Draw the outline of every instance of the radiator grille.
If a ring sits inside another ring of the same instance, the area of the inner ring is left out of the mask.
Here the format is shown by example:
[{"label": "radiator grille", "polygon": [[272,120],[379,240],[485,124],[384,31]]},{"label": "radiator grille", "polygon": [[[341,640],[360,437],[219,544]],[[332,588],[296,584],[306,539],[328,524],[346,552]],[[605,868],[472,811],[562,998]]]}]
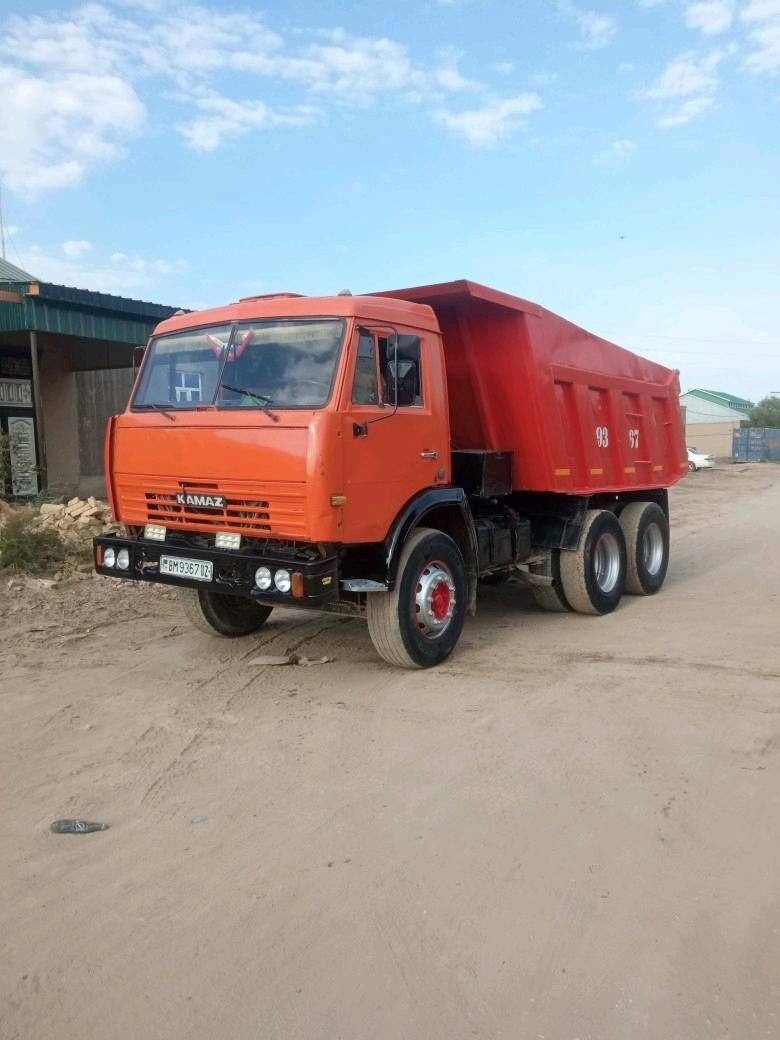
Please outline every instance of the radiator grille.
[{"label": "radiator grille", "polygon": [[[159,478],[117,478],[116,485],[120,517],[127,524],[159,523],[171,529],[177,528],[207,533],[219,530],[266,537],[273,534],[296,538],[306,538],[305,485],[296,483],[215,482],[203,483],[163,481]],[[219,495],[225,498],[225,506],[216,508],[180,504],[175,497],[183,492],[194,495]]]}]

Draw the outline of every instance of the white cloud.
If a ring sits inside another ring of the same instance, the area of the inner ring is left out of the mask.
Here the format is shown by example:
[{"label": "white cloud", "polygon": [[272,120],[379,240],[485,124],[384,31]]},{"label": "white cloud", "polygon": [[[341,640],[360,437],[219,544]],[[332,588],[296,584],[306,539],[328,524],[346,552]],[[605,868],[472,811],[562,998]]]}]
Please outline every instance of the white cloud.
[{"label": "white cloud", "polygon": [[514,63],[507,61],[502,61],[494,64],[493,68],[497,72],[503,75],[511,74],[515,69]]},{"label": "white cloud", "polygon": [[590,49],[600,49],[610,44],[617,30],[617,23],[613,16],[590,10],[584,10],[576,6],[569,0],[557,0],[557,7],[560,14],[577,25],[584,46]]},{"label": "white cloud", "polygon": [[464,76],[460,71],[458,66],[461,55],[455,52],[455,54],[445,55],[440,65],[433,70],[433,81],[440,87],[447,91],[454,93],[471,90],[477,90],[481,88],[481,84]]},{"label": "white cloud", "polygon": [[674,111],[669,114],[658,119],[658,125],[663,128],[674,128],[688,123],[713,105],[715,98],[703,96],[686,100]]},{"label": "white cloud", "polygon": [[92,250],[92,244],[86,240],[68,240],[63,243],[62,248],[64,254],[71,259],[78,259]]},{"label": "white cloud", "polygon": [[237,101],[221,96],[214,95],[198,99],[195,104],[201,114],[177,128],[193,150],[205,152],[216,150],[228,139],[240,136],[252,130],[266,129],[284,124],[298,125],[308,121],[314,110],[302,108],[296,113],[278,113],[260,101]]},{"label": "white cloud", "polygon": [[20,194],[33,196],[42,190],[70,185],[79,181],[88,165],[115,158],[120,152],[120,143],[126,136],[139,130],[145,119],[145,109],[130,84],[115,76],[95,73],[69,72],[36,76],[8,66],[0,66],[0,174],[4,175],[9,188]]},{"label": "white cloud", "polygon": [[85,253],[64,256],[35,244],[19,242],[18,247],[25,268],[34,272],[37,278],[45,281],[119,295],[143,295],[165,302],[165,279],[185,271],[188,266],[184,260],[148,259],[119,252],[112,254],[106,263],[98,256],[85,261]]},{"label": "white cloud", "polygon": [[780,71],[780,0],[751,0],[741,12],[741,19],[750,26],[749,36],[752,48],[746,59],[747,66],[753,71],[760,74],[778,75]]},{"label": "white cloud", "polygon": [[663,100],[713,92],[717,89],[718,83],[716,69],[723,56],[722,51],[714,51],[707,55],[698,55],[694,52],[687,52],[670,62],[653,85],[644,92],[647,98]]},{"label": "white cloud", "polygon": [[604,15],[589,11],[578,15],[578,21],[581,34],[587,47],[595,49],[607,46],[611,41],[617,30],[615,19],[609,15]]},{"label": "white cloud", "polygon": [[[209,151],[242,134],[288,124],[304,124],[316,114],[312,103],[368,105],[387,95],[408,103],[441,104],[442,95],[483,89],[459,70],[457,56],[423,64],[413,60],[405,43],[385,37],[353,35],[341,28],[291,32],[287,38],[269,28],[261,16],[251,11],[189,4],[186,0],[113,0],[111,6],[86,1],[63,16],[11,16],[0,24],[0,171],[13,191],[29,195],[77,184],[92,167],[120,156],[128,139],[141,132],[147,115],[143,97],[163,94],[182,110],[175,124],[194,150]],[[286,96],[272,104],[264,93],[266,87]]]},{"label": "white cloud", "polygon": [[436,121],[458,135],[464,137],[473,148],[487,148],[495,146],[499,141],[526,124],[528,115],[542,107],[542,101],[537,93],[525,93],[512,97],[492,100],[480,108],[456,113],[441,110],[436,113]]},{"label": "white cloud", "polygon": [[685,10],[685,20],[689,28],[697,29],[707,35],[717,35],[729,29],[733,21],[735,13],[735,5],[733,0],[700,0],[700,2],[689,3]]},{"label": "white cloud", "polygon": [[704,55],[689,51],[670,62],[652,86],[641,93],[644,98],[667,104],[676,102],[676,106],[659,117],[658,125],[666,129],[684,125],[712,106],[719,84],[717,69],[725,54],[717,50]]},{"label": "white cloud", "polygon": [[616,171],[622,168],[637,152],[637,146],[634,141],[626,138],[614,140],[609,148],[595,159],[596,164],[601,166],[609,170]]}]

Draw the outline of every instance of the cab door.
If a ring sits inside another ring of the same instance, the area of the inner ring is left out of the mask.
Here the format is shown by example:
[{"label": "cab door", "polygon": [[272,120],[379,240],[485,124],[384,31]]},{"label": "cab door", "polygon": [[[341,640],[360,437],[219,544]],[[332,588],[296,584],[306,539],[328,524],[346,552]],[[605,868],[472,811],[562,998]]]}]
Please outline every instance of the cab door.
[{"label": "cab door", "polygon": [[433,333],[364,325],[355,330],[350,348],[350,375],[344,386],[342,438],[344,457],[344,510],[343,539],[346,543],[383,541],[395,516],[411,498],[424,489],[448,482],[450,475],[449,440],[446,391],[439,338]]}]

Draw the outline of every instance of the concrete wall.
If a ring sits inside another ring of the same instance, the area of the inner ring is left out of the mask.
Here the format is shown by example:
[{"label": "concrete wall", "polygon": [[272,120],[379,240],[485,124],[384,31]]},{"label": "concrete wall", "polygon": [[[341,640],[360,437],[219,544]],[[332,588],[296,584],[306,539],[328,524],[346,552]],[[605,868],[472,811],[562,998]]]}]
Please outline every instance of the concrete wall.
[{"label": "concrete wall", "polygon": [[686,425],[686,444],[704,454],[710,454],[717,457],[732,457],[732,437],[734,429],[740,428],[740,420],[730,420],[726,421],[706,423],[702,422],[690,423]]},{"label": "concrete wall", "polygon": [[40,351],[41,396],[43,413],[48,483],[50,489],[70,493],[74,492],[78,484],[80,473],[77,390],[75,373],[71,369],[70,358],[66,351],[54,346],[47,346]]}]

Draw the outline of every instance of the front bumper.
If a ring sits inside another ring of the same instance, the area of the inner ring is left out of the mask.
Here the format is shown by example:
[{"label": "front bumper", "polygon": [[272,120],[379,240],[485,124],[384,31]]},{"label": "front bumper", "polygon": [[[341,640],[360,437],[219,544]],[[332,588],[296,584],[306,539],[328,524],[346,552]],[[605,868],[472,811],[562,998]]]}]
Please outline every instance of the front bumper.
[{"label": "front bumper", "polygon": [[[201,548],[108,535],[93,538],[93,549],[96,572],[102,575],[123,579],[160,583],[179,587],[203,589],[225,594],[245,596],[269,606],[297,606],[319,608],[338,598],[338,562],[335,556],[307,562],[284,554],[253,553],[248,549],[237,551]],[[208,582],[160,573],[160,559],[162,555],[212,563],[212,580]],[[275,589],[261,591],[255,586],[254,575],[259,566],[267,566],[273,571],[284,567],[293,577],[293,590],[284,594]],[[107,548],[129,550],[130,563],[129,568],[107,567],[98,562]],[[293,594],[297,586],[301,594]],[[295,581],[295,574],[300,574],[301,578]]]}]

